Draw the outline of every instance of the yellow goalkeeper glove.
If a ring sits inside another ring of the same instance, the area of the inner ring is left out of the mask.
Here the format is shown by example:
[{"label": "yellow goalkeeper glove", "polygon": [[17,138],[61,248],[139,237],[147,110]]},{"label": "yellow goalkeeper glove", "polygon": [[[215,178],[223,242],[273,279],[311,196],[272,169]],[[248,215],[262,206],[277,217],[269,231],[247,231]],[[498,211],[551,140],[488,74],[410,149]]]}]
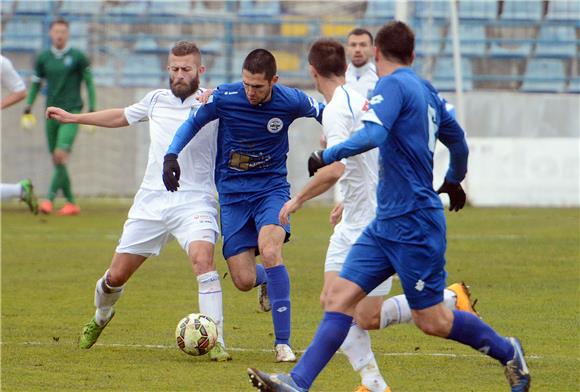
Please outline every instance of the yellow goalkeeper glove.
[{"label": "yellow goalkeeper glove", "polygon": [[29,113],[24,113],[21,117],[21,127],[26,130],[30,130],[34,128],[36,124],[36,118],[33,114]]}]

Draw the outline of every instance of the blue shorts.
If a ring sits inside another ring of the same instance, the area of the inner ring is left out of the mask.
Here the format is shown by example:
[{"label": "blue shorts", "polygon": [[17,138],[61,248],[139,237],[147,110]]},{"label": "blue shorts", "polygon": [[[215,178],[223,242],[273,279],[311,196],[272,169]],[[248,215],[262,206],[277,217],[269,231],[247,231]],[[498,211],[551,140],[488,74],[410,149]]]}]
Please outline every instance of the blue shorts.
[{"label": "blue shorts", "polygon": [[279,220],[279,213],[283,206],[290,198],[288,189],[273,190],[266,195],[221,206],[220,211],[221,230],[223,239],[223,255],[226,260],[249,249],[255,248],[258,255],[258,235],[262,227],[268,225],[278,225],[284,228],[286,232],[285,243],[290,238],[290,225],[281,226]]},{"label": "blue shorts", "polygon": [[443,301],[443,294],[447,274],[445,270],[446,230],[444,214],[442,209],[424,209],[391,219],[375,219],[364,231],[349,252],[340,276],[360,286],[367,294],[394,273],[398,273],[406,297],[412,309],[420,310],[437,304]]}]

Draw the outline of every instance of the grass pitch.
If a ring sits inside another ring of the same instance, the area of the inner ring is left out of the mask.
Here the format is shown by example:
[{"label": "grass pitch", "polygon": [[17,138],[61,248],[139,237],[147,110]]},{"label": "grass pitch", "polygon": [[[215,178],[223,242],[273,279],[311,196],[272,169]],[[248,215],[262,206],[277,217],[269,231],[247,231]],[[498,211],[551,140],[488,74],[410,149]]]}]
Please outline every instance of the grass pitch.
[{"label": "grass pitch", "polygon": [[[76,347],[81,326],[92,317],[94,284],[109,264],[129,206],[125,201],[82,201],[83,213],[77,217],[34,217],[21,205],[7,203],[2,210],[2,303],[1,388],[5,391],[63,391],[96,390],[119,391],[251,391],[245,371],[249,365],[268,371],[290,371],[291,365],[273,363],[271,314],[258,313],[256,292],[238,293],[228,276],[223,280],[225,315],[225,339],[235,360],[227,363],[211,363],[207,357],[190,357],[178,351],[173,340],[176,323],[185,315],[197,310],[196,282],[187,259],[174,241],[158,257],[149,259],[129,282],[124,295],[117,306],[117,315],[91,350],[82,351]],[[448,214],[448,247],[447,258],[448,282],[466,280],[480,301],[478,309],[486,321],[502,334],[519,336],[528,356],[533,379],[532,386],[535,391],[580,391],[579,282],[579,209],[467,209],[457,214]],[[375,354],[385,376],[396,392],[453,391],[495,392],[508,390],[502,369],[497,363],[467,347],[448,341],[425,336],[412,326],[398,326],[372,333]],[[293,346],[300,351],[306,348],[322,315],[318,302],[323,276],[323,261],[331,229],[327,223],[328,207],[310,207],[294,215],[292,240],[285,248],[285,259],[292,281],[293,321]],[[319,377],[312,391],[354,391],[360,381],[343,355],[337,355]],[[215,256],[222,277],[227,270],[219,249]],[[395,283],[393,294],[400,294],[400,287]]]}]

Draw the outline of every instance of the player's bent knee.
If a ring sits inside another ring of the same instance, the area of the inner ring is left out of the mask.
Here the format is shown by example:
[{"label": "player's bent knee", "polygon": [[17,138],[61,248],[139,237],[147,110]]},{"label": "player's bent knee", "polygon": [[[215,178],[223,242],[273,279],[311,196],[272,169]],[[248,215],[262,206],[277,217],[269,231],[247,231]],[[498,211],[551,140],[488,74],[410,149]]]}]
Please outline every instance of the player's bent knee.
[{"label": "player's bent knee", "polygon": [[237,289],[241,291],[249,291],[253,289],[255,285],[255,276],[250,276],[246,275],[242,276],[236,276],[232,275],[232,280]]},{"label": "player's bent knee", "polygon": [[271,245],[273,246],[265,246],[260,249],[260,257],[264,265],[268,267],[277,265],[282,263],[281,250],[279,247]]},{"label": "player's bent knee", "polygon": [[109,270],[106,283],[110,286],[113,287],[119,287],[124,285],[128,280],[130,276],[130,274],[120,271]]}]

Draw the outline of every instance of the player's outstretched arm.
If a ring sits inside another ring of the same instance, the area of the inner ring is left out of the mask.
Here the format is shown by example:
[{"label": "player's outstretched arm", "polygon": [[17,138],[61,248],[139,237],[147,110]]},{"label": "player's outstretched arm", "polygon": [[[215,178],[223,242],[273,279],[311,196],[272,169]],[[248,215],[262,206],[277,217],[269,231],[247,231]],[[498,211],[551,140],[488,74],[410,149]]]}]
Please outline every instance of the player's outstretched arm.
[{"label": "player's outstretched arm", "polygon": [[319,170],[316,174],[305,186],[301,191],[284,205],[279,214],[279,220],[282,225],[289,224],[289,215],[300,209],[305,202],[314,198],[330,189],[340,178],[344,174],[345,166],[340,162],[336,162]]},{"label": "player's outstretched arm", "polygon": [[114,128],[128,126],[129,124],[125,116],[124,109],[120,108],[110,109],[95,112],[74,114],[57,107],[48,107],[46,111],[46,118],[56,120],[62,123],[76,123],[103,127]]}]

